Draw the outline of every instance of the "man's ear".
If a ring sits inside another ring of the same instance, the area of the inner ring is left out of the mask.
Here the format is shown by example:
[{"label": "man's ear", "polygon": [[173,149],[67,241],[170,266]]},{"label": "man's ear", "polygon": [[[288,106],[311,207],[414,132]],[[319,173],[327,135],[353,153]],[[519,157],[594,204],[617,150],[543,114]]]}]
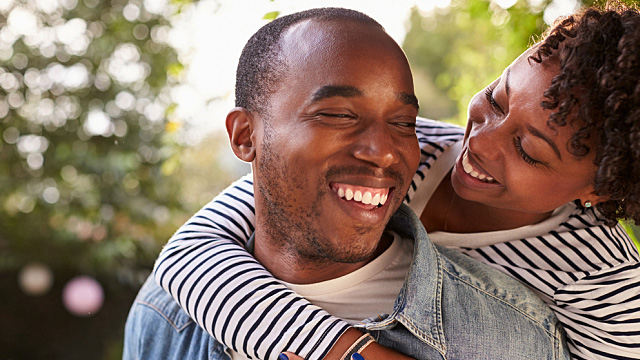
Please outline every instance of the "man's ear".
[{"label": "man's ear", "polygon": [[256,151],[255,147],[256,147],[254,134],[256,121],[253,114],[247,109],[239,107],[234,107],[228,114],[226,118],[226,128],[232,150],[237,157],[241,160],[249,163],[254,160]]}]

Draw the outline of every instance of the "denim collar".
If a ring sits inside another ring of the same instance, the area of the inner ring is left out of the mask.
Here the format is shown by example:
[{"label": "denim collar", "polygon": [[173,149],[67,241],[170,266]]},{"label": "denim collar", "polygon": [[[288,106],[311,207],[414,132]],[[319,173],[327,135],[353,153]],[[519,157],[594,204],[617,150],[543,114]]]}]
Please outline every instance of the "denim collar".
[{"label": "denim collar", "polygon": [[[416,337],[429,344],[443,353],[445,352],[445,340],[442,319],[442,310],[443,264],[441,256],[435,246],[429,239],[422,223],[409,206],[403,203],[394,214],[387,225],[387,230],[395,231],[398,235],[414,240],[414,251],[412,264],[394,306],[394,311],[387,319],[377,323],[377,326],[384,326],[394,321],[400,322]],[[255,232],[250,238],[245,246],[249,252],[253,254],[255,239]],[[421,304],[426,306],[412,306],[416,304]]]},{"label": "denim collar", "polygon": [[442,298],[443,284],[443,260],[435,246],[429,239],[425,229],[419,218],[415,214],[407,205],[402,204],[392,217],[387,227],[400,235],[414,240],[414,251],[412,264],[407,274],[405,281],[394,306],[394,313],[378,325],[382,325],[386,322],[398,321],[410,331],[413,335],[444,353],[446,347],[443,326]]}]

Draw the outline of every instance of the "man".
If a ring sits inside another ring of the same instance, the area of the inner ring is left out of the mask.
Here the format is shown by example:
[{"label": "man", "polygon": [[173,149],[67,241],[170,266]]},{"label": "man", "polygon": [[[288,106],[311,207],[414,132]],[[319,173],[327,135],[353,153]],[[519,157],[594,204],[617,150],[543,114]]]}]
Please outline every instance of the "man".
[{"label": "man", "polygon": [[[534,294],[516,281],[458,254],[433,246],[419,220],[402,202],[419,162],[420,153],[414,128],[418,109],[409,66],[400,48],[375,21],[357,12],[341,9],[316,9],[280,18],[262,28],[246,45],[238,67],[236,105],[225,119],[232,148],[237,157],[252,164],[256,225],[250,246],[256,259],[275,276],[334,315],[355,321],[380,314],[392,313],[381,320],[367,322],[365,326],[379,343],[420,359],[554,359],[567,357],[557,319]],[[222,336],[236,350],[226,349],[191,321],[186,313],[151,280],[142,289],[126,323],[125,358],[192,358],[243,359],[247,349]],[[374,343],[361,350],[367,359],[403,358],[400,354]],[[336,345],[326,358],[342,358],[347,347]],[[259,334],[267,334],[274,330],[266,325],[261,329],[244,329]],[[256,43],[271,41],[274,46],[260,47]],[[351,329],[344,337],[355,336]],[[270,56],[257,56],[270,50]],[[319,358],[326,354],[307,354]]]}]

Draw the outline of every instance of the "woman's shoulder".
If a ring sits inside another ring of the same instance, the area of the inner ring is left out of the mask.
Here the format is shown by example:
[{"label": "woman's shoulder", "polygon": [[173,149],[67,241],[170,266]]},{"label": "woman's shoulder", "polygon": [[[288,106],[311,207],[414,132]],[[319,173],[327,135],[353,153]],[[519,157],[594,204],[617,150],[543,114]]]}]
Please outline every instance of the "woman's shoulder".
[{"label": "woman's shoulder", "polygon": [[595,264],[594,269],[605,269],[615,267],[615,265],[624,263],[637,264],[640,260],[637,247],[622,225],[618,224],[612,227],[606,225],[605,221],[594,208],[586,209],[574,205],[568,217],[554,230],[546,238],[552,238],[556,241],[560,241],[566,250],[565,255],[574,253],[575,257],[585,260],[589,260]]},{"label": "woman's shoulder", "polygon": [[428,134],[431,133],[435,134],[444,133],[457,134],[464,135],[464,127],[450,122],[442,121],[435,120],[418,117],[416,123],[416,127],[419,132]]},{"label": "woman's shoulder", "polygon": [[433,154],[441,152],[455,143],[462,140],[464,136],[464,128],[458,125],[446,122],[422,118],[418,117],[416,124],[416,132],[420,146],[424,153]]}]

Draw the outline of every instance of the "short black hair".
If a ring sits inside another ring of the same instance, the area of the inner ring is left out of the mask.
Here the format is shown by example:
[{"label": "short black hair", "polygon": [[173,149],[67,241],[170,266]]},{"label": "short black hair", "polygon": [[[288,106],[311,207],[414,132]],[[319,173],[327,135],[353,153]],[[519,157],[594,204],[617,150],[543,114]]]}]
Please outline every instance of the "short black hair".
[{"label": "short black hair", "polygon": [[280,39],[283,33],[293,25],[308,19],[323,21],[344,20],[372,25],[378,27],[384,31],[383,27],[376,21],[363,13],[353,10],[341,8],[316,8],[280,17],[263,26],[248,40],[240,56],[236,74],[235,105],[259,113],[263,113],[267,110],[270,94],[274,92],[282,76],[286,71],[285,59],[281,55]]}]

